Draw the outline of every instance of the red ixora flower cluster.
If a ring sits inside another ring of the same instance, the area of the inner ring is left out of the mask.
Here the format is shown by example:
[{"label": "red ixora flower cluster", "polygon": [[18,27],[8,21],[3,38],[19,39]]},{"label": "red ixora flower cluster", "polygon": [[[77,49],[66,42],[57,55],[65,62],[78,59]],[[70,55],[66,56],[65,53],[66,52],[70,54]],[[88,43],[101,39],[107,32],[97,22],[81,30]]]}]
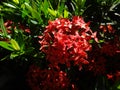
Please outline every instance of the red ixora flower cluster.
[{"label": "red ixora flower cluster", "polygon": [[[119,80],[120,76],[120,73],[116,73],[119,72],[120,72],[120,67],[119,69],[120,61],[120,41],[119,34],[115,33],[117,32],[116,28],[115,30],[114,27],[110,25],[102,25],[101,27],[100,25],[100,30],[103,30],[103,33],[104,37],[100,36],[104,39],[104,42],[98,45],[99,44],[93,44],[92,46],[92,50],[89,54],[89,58],[90,58],[89,62],[88,69],[89,70],[93,71],[95,75],[104,75],[108,77],[108,79],[110,79],[115,80],[113,81]],[[109,34],[109,37],[107,37],[107,34]],[[97,33],[100,34],[102,33]]]},{"label": "red ixora flower cluster", "polygon": [[107,25],[102,25],[100,26],[100,30],[102,30],[105,34],[106,32],[111,33],[115,33],[115,29],[109,24]]},{"label": "red ixora flower cluster", "polygon": [[[119,80],[120,80],[120,66],[119,68],[120,62],[120,56],[119,58],[120,52],[120,40],[119,36],[114,32],[118,31],[116,30],[111,26],[107,26],[107,30],[104,25],[100,30],[104,29],[109,31],[110,36],[106,37],[108,33],[103,31],[104,36],[98,37],[104,39],[104,42],[100,43],[91,43],[90,45],[89,41],[94,38],[96,42],[98,41],[96,37],[96,32],[93,33],[90,28],[88,23],[85,23],[82,17],[76,16],[71,20],[63,18],[57,19],[54,21],[50,21],[48,25],[43,33],[44,34],[38,38],[42,39],[40,41],[41,48],[39,49],[46,54],[46,60],[50,62],[46,64],[48,65],[43,67],[46,69],[42,69],[37,66],[34,65],[30,67],[27,77],[28,83],[32,89],[33,90],[56,90],[54,89],[63,90],[61,89],[68,90],[83,90],[84,87],[78,85],[80,84],[77,83],[81,83],[82,78],[86,78],[86,75],[92,75],[88,73],[90,72],[91,73],[92,72],[93,77],[100,76],[102,75],[108,78],[109,81],[115,82]],[[102,35],[101,34],[101,30],[99,33],[98,31],[98,36]],[[87,84],[83,80],[82,84],[83,83]],[[107,39],[110,37],[112,39]],[[70,62],[74,62],[74,64],[72,63]],[[93,80],[88,80],[91,81]]]},{"label": "red ixora flower cluster", "polygon": [[88,57],[86,52],[91,50],[91,44],[89,43],[89,39],[90,41],[93,37],[97,42],[96,33],[97,32],[93,33],[91,30],[88,23],[85,23],[82,17],[78,16],[74,16],[71,21],[69,19],[61,18],[57,18],[57,19],[53,21],[49,21],[49,25],[47,26],[45,32],[44,30],[43,36],[40,36],[41,40],[40,41],[41,46],[40,50],[46,54],[46,59],[53,65],[58,65],[59,63],[61,64],[65,64],[69,67],[70,66],[70,62],[73,61],[74,63],[74,65],[79,65],[80,67],[81,68],[83,64],[88,64],[89,62],[87,60]]},{"label": "red ixora flower cluster", "polygon": [[71,87],[72,89],[73,90],[77,90],[75,86],[73,85],[75,84],[71,84],[68,78],[66,73],[60,70],[61,71],[57,70],[54,70],[54,68],[46,69],[39,69],[41,68],[35,65],[31,65],[29,69],[29,72],[27,74],[27,81],[30,86],[32,90],[57,90],[55,89],[60,90],[66,90]]},{"label": "red ixora flower cluster", "polygon": [[[11,20],[8,20],[4,22],[4,25],[6,29],[8,34],[11,34],[12,32],[13,27],[15,30],[16,28],[19,29],[23,30],[23,32],[28,33],[30,34],[31,32],[29,28],[24,26],[23,24],[19,22],[16,24]],[[1,32],[2,32],[1,28],[0,31]]]}]

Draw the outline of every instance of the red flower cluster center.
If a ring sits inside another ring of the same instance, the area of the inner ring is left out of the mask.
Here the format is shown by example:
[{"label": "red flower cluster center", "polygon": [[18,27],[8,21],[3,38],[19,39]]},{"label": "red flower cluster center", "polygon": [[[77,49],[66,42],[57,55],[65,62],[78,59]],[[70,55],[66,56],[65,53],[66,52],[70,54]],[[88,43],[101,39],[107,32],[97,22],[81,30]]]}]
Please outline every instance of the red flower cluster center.
[{"label": "red flower cluster center", "polygon": [[91,46],[89,42],[92,38],[96,38],[96,31],[94,34],[91,30],[88,23],[85,23],[82,17],[76,16],[74,16],[71,21],[68,19],[63,18],[57,19],[53,21],[49,21],[49,25],[47,26],[45,31],[44,32],[42,37],[41,38],[42,40],[40,42],[41,46],[40,50],[45,53],[47,58],[46,59],[53,65],[58,65],[59,63],[61,64],[65,64],[69,67],[70,66],[70,62],[73,61],[74,63],[74,65],[79,65],[80,67],[84,64],[88,64],[89,62],[87,60],[87,54],[86,52],[91,50]]}]

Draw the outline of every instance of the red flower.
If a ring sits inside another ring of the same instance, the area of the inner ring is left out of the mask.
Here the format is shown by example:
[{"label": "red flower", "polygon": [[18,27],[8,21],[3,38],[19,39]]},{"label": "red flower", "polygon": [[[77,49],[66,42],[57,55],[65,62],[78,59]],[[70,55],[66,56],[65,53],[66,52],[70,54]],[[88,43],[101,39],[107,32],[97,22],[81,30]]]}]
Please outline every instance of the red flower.
[{"label": "red flower", "polygon": [[107,25],[101,25],[100,28],[105,34],[105,32],[114,33],[115,31],[115,29],[109,24]]},{"label": "red flower", "polygon": [[[30,84],[31,89],[34,90],[53,90],[57,89],[58,90],[63,90],[61,89],[67,90],[68,88],[73,86],[75,84],[70,84],[70,82],[68,78],[67,79],[67,75],[66,73],[62,71],[56,70],[53,68],[52,67],[48,69],[43,69],[45,70],[40,69],[38,66],[32,65],[30,68],[28,73],[27,74],[27,81],[29,86]],[[73,89],[77,90],[78,89],[75,89],[77,87],[73,87]]]},{"label": "red flower", "polygon": [[[57,19],[54,21],[49,21],[49,25],[46,28],[46,29],[43,34],[42,39],[40,42],[41,46],[40,50],[46,54],[46,59],[53,65],[57,65],[58,63],[65,64],[69,66],[71,61],[74,61],[75,66],[76,65],[80,65],[80,68],[82,64],[88,64],[87,58],[87,54],[86,51],[90,51],[91,50],[91,46],[89,42],[90,39],[92,38],[96,38],[96,33],[92,33],[92,32],[89,27],[88,24],[86,24],[82,18],[83,17],[76,16],[74,17],[73,17],[72,21],[69,21],[69,19],[63,19],[65,18]],[[98,40],[96,39],[95,39],[96,41]]]},{"label": "red flower", "polygon": [[113,79],[113,76],[115,75],[111,74],[107,74],[107,78],[109,79]]},{"label": "red flower", "polygon": [[[7,20],[4,24],[4,25],[6,29],[8,34],[11,34],[12,33],[12,29],[16,29],[16,28],[23,30],[25,32],[30,34],[31,33],[30,29],[26,27],[20,23],[17,23],[16,27],[15,24],[13,21],[9,20]],[[0,32],[2,31],[1,29]],[[18,26],[19,27],[17,27],[17,26]]]}]

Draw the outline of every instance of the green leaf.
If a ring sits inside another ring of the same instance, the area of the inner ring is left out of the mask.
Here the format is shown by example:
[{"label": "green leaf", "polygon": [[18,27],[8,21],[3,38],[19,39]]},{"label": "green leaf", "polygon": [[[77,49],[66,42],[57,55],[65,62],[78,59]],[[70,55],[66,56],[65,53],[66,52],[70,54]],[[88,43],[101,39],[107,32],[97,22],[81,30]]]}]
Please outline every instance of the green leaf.
[{"label": "green leaf", "polygon": [[25,2],[24,4],[29,11],[32,12],[33,10],[33,9],[29,4]]},{"label": "green leaf", "polygon": [[81,7],[83,8],[85,5],[86,0],[81,0]]},{"label": "green leaf", "polygon": [[22,18],[25,18],[27,16],[30,18],[32,18],[31,14],[30,16],[28,10],[25,9],[21,11],[22,13]]},{"label": "green leaf", "polygon": [[[13,39],[14,37],[17,42],[19,46],[21,51],[23,51],[25,44],[25,38],[23,32],[20,30],[18,30],[18,33],[14,35]],[[17,30],[16,29],[16,31],[17,31]]]},{"label": "green leaf", "polygon": [[119,89],[120,90],[120,83],[117,87],[117,89]]},{"label": "green leaf", "polygon": [[31,12],[32,17],[38,19],[39,20],[41,18],[39,12],[38,12],[27,3],[25,1],[25,5],[27,9]]},{"label": "green leaf", "polygon": [[38,24],[38,22],[34,20],[29,20],[34,24]]},{"label": "green leaf", "polygon": [[25,0],[25,2],[30,3],[30,1],[29,0]]},{"label": "green leaf", "polygon": [[9,55],[6,55],[4,58],[0,59],[0,61],[3,61],[7,59],[8,57],[9,59]]},{"label": "green leaf", "polygon": [[68,16],[69,12],[66,10],[64,10],[64,18],[68,18]]},{"label": "green leaf", "polygon": [[34,0],[31,0],[31,7],[36,10],[38,9],[37,4]]},{"label": "green leaf", "polygon": [[15,57],[19,56],[19,55],[15,53],[11,53],[10,58],[11,59],[15,58]]},{"label": "green leaf", "polygon": [[10,59],[14,59],[16,57],[20,56],[24,54],[24,52],[12,52],[10,55]]},{"label": "green leaf", "polygon": [[0,41],[0,46],[8,50],[13,51],[14,51],[14,49],[10,43],[9,45],[9,43],[4,41]]},{"label": "green leaf", "polygon": [[15,8],[13,9],[17,8],[13,5],[12,4],[3,2],[3,4],[11,8]]},{"label": "green leaf", "polygon": [[93,43],[95,41],[92,39],[88,41],[90,42],[88,43]]},{"label": "green leaf", "polygon": [[48,6],[49,8],[48,1],[46,0],[44,0],[42,7],[43,11],[45,15],[46,17],[48,13]]},{"label": "green leaf", "polygon": [[20,48],[17,42],[13,39],[11,39],[10,42],[11,43],[13,48],[18,51],[20,50]]},{"label": "green leaf", "polygon": [[3,37],[7,37],[7,32],[5,27],[4,24],[3,18],[1,18],[0,21],[0,28],[1,28],[3,33]]},{"label": "green leaf", "polygon": [[57,15],[57,11],[53,10],[49,8],[48,7],[48,12],[52,15],[56,17]]},{"label": "green leaf", "polygon": [[24,9],[25,9],[25,4],[21,4],[21,8]]},{"label": "green leaf", "polygon": [[103,43],[105,41],[103,40],[99,40],[99,43]]},{"label": "green leaf", "polygon": [[120,90],[120,80],[117,80],[113,86],[112,85],[112,90]]},{"label": "green leaf", "polygon": [[58,16],[62,15],[64,8],[65,10],[65,5],[62,1],[61,6],[59,3],[58,6],[58,10],[56,11],[58,11],[60,15],[58,15]]},{"label": "green leaf", "polygon": [[14,3],[19,4],[19,0],[13,0]]}]

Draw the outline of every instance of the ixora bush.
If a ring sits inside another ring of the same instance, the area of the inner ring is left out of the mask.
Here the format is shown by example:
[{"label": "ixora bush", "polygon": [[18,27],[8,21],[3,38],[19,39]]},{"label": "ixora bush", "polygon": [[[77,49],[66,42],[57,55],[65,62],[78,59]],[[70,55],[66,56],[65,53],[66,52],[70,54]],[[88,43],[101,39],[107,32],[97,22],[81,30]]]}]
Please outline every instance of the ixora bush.
[{"label": "ixora bush", "polygon": [[[97,32],[93,32],[89,27],[89,23],[85,23],[82,17],[78,16],[74,16],[71,20],[64,18],[58,18],[53,21],[49,21],[49,23],[44,32],[42,36],[39,36],[40,40],[39,42],[41,46],[40,49],[45,55],[45,59],[47,63],[46,66],[40,66],[32,65],[29,70],[28,75],[28,82],[32,89],[35,90],[51,90],[59,89],[59,90],[63,89],[68,90],[66,89],[79,90],[88,90],[86,89],[92,90],[96,88],[96,89],[101,90],[105,89],[106,90],[110,89],[109,85],[113,84],[114,82],[119,81],[120,76],[119,71],[119,64],[120,64],[119,60],[120,58],[118,57],[120,48],[119,47],[120,43],[116,34],[115,36],[115,29],[110,25],[106,26],[102,25],[100,27],[100,31],[97,36]],[[101,33],[105,35],[107,38],[106,32],[109,34],[113,35],[114,39],[113,40],[109,40],[105,39],[100,40],[96,37],[102,38],[102,37]],[[111,62],[115,64],[115,66],[110,64]],[[112,59],[116,59],[113,62]],[[114,67],[114,70],[110,69]],[[115,90],[112,87],[111,90]],[[110,80],[111,83],[107,82]]]},{"label": "ixora bush", "polygon": [[[68,76],[67,73],[71,68],[71,66],[78,66],[80,71],[82,69],[82,65],[84,65],[89,64],[87,52],[91,50],[92,46],[89,42],[93,37],[97,42],[96,33],[97,32],[93,33],[89,26],[89,24],[84,22],[83,18],[78,16],[74,16],[71,21],[68,19],[62,18],[58,18],[54,21],[49,21],[49,25],[47,27],[46,25],[46,30],[44,31],[42,36],[40,36],[38,37],[42,40],[39,41],[41,46],[40,50],[46,55],[46,59],[49,63],[47,67],[44,69],[43,70],[38,68],[34,66],[31,67],[30,72],[28,72],[28,76],[29,84],[32,86],[33,90],[37,90],[42,89],[42,90],[51,89],[49,90],[53,89],[53,90],[57,89],[61,90],[62,89],[67,89],[72,88],[70,89],[75,89],[75,85],[70,82],[69,78],[66,76]],[[33,83],[30,77],[32,74],[33,78]],[[62,67],[63,64],[65,67],[66,68],[62,69],[61,65]],[[35,68],[35,72],[37,72],[39,73],[35,75],[34,70]],[[36,88],[36,83],[38,84]],[[39,78],[38,80],[36,79]],[[39,76],[40,74],[40,78]]]},{"label": "ixora bush", "polygon": [[[54,0],[5,0],[0,2],[0,63],[1,75],[5,75],[5,79],[7,76],[7,71],[10,77],[4,80],[11,80],[8,84],[8,90],[12,83],[11,84],[13,76],[20,77],[19,79],[15,78],[15,83],[21,81],[18,83],[16,88],[13,86],[12,90],[20,89],[23,90],[56,90],[54,89],[63,90],[120,90],[120,44],[120,12],[119,7],[120,5],[119,0],[58,0],[58,2],[54,2]],[[1,85],[0,89],[7,90]],[[25,88],[26,84],[27,82],[29,89]],[[24,82],[24,85],[20,84]],[[7,86],[4,84],[6,88]],[[12,73],[15,72],[16,74]]]}]

